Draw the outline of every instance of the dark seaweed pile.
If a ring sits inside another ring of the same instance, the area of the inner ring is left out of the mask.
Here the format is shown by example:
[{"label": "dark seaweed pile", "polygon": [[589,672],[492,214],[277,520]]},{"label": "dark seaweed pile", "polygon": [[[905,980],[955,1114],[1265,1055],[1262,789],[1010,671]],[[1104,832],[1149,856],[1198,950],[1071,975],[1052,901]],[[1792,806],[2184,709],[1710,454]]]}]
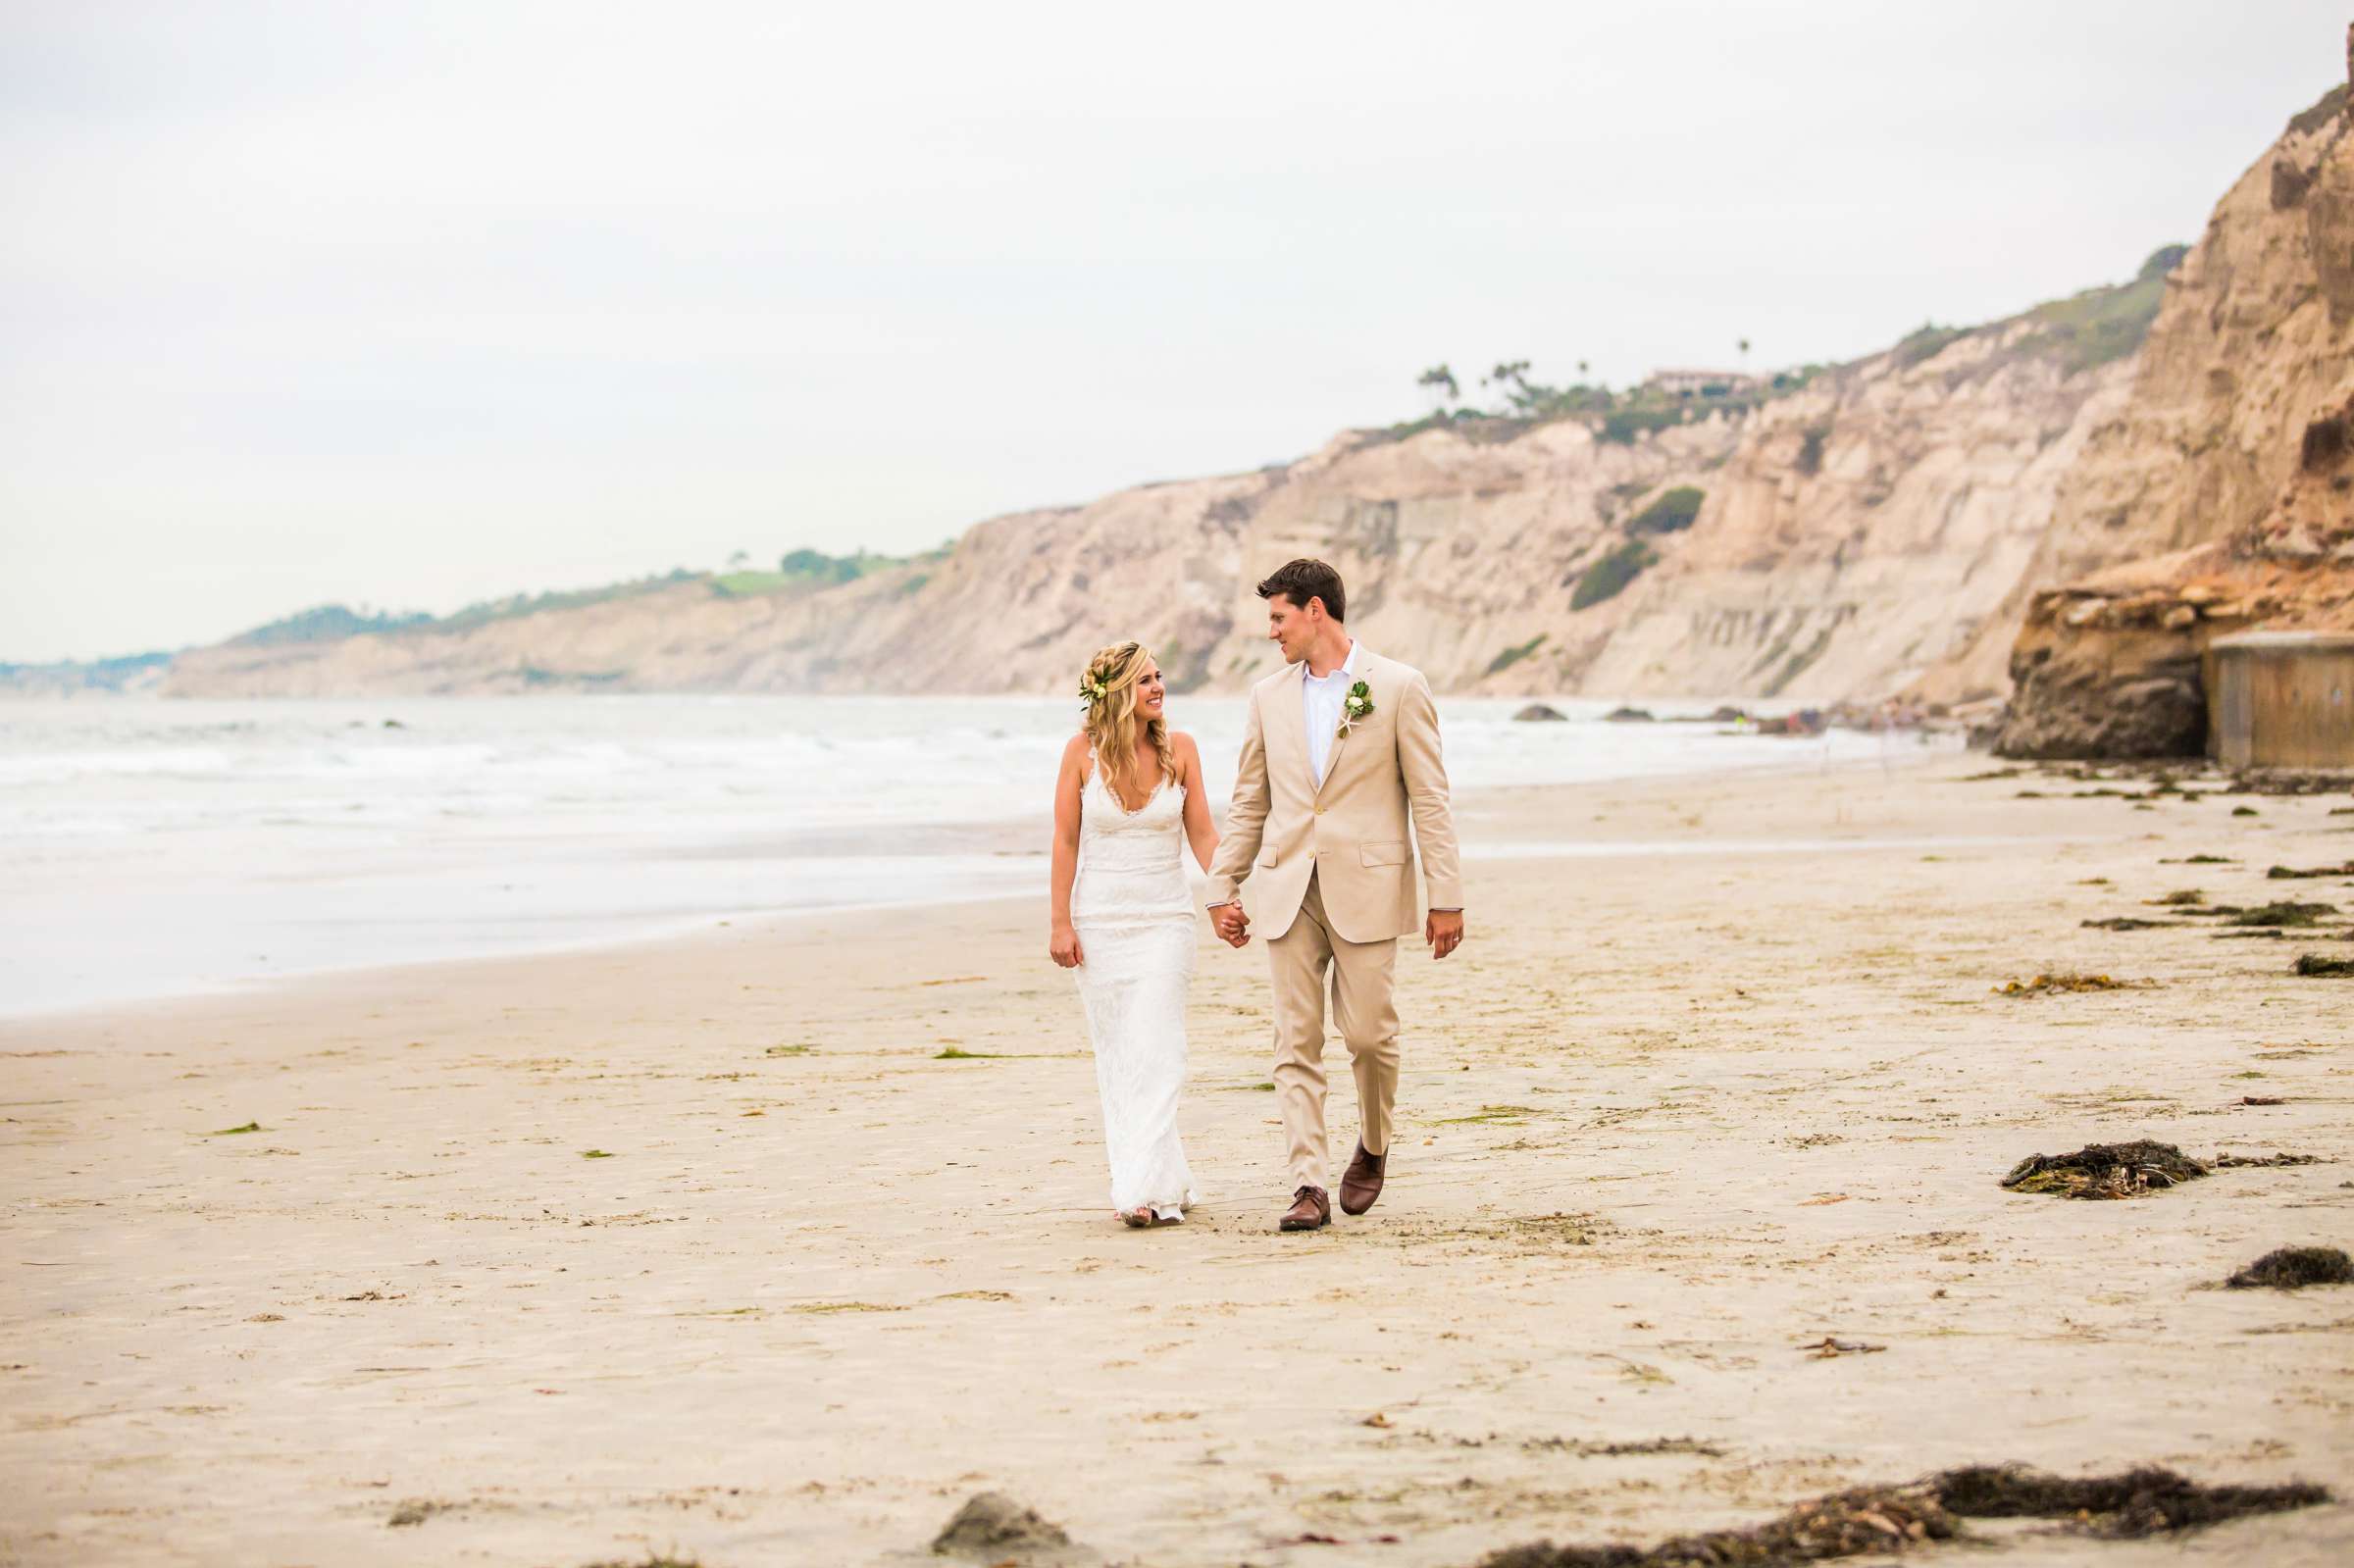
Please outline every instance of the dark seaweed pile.
[{"label": "dark seaweed pile", "polygon": [[2001,1181],[2004,1188],[2074,1198],[2101,1199],[2138,1196],[2208,1175],[2208,1168],[2172,1145],[2145,1139],[2123,1143],[2088,1145],[2071,1154],[2052,1156],[2035,1154],[2021,1162]]},{"label": "dark seaweed pile", "polygon": [[2196,1529],[2238,1517],[2307,1506],[2330,1500],[2326,1488],[2300,1483],[2270,1487],[2201,1485],[2168,1469],[2147,1466],[2109,1476],[2065,1479],[2017,1464],[1950,1469],[1909,1486],[1853,1489],[1804,1502],[1761,1526],[1677,1538],[1646,1549],[1623,1543],[1559,1546],[1544,1542],[1509,1548],[1484,1558],[1479,1568],[1686,1568],[1805,1563],[1867,1553],[1893,1553],[1963,1536],[1964,1517],[2041,1517],[2069,1519],[2079,1531],[2110,1538],[2148,1537]]},{"label": "dark seaweed pile", "polygon": [[2354,1283],[2354,1261],[2341,1249],[2316,1246],[2280,1248],[2265,1255],[2226,1280],[2227,1288],[2294,1290],[2309,1286]]}]

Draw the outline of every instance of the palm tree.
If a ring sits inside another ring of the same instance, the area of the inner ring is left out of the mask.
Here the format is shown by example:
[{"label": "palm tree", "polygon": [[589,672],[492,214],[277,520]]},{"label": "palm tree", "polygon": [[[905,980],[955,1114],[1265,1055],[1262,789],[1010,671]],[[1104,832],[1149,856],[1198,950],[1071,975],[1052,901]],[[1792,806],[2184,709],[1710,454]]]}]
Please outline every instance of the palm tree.
[{"label": "palm tree", "polygon": [[1444,413],[1448,407],[1459,401],[1459,386],[1450,367],[1443,362],[1426,370],[1418,377],[1416,384],[1431,394],[1434,401],[1434,413]]},{"label": "palm tree", "polygon": [[1530,389],[1526,380],[1526,373],[1531,366],[1528,360],[1498,362],[1482,379],[1482,384],[1496,387],[1501,394],[1505,403],[1516,409],[1524,406],[1530,395]]}]

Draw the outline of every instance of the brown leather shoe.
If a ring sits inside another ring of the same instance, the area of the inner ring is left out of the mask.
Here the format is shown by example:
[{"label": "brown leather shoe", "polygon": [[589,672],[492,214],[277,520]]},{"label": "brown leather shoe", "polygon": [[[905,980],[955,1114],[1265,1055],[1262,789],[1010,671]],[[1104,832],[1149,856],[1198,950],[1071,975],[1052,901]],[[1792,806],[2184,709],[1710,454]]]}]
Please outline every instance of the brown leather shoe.
[{"label": "brown leather shoe", "polygon": [[1330,1223],[1330,1200],[1325,1189],[1305,1185],[1296,1189],[1294,1202],[1279,1221],[1279,1230],[1286,1232],[1311,1231],[1325,1227]]},{"label": "brown leather shoe", "polygon": [[1385,1175],[1386,1155],[1376,1156],[1368,1154],[1359,1141],[1340,1184],[1340,1207],[1351,1216],[1362,1215],[1374,1204],[1382,1189]]}]

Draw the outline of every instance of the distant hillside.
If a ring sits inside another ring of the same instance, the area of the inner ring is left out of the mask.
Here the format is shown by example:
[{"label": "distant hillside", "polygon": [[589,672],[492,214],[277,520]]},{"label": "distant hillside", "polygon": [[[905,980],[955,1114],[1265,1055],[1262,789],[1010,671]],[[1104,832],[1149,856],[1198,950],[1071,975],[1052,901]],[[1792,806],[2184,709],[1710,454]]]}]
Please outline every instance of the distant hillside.
[{"label": "distant hillside", "polygon": [[333,641],[359,634],[395,632],[432,624],[434,618],[420,611],[403,614],[362,614],[337,603],[312,608],[235,635],[230,641],[241,646],[271,646]]},{"label": "distant hillside", "polygon": [[[806,593],[852,582],[871,573],[900,567],[915,559],[863,552],[844,557],[801,548],[784,554],[777,569],[696,573],[681,568],[666,574],[582,589],[522,593],[476,602],[440,618],[422,611],[373,612],[335,603],[316,606],[236,634],[217,646],[226,649],[273,649],[339,643],[355,637],[395,634],[445,635],[692,586],[721,597]],[[166,671],[179,654],[159,651],[122,658],[43,664],[0,664],[0,694],[50,696],[151,691],[161,687]]]},{"label": "distant hillside", "polygon": [[65,697],[155,691],[159,687],[175,654],[155,651],[93,661],[64,661],[42,664],[0,663],[0,696]]}]

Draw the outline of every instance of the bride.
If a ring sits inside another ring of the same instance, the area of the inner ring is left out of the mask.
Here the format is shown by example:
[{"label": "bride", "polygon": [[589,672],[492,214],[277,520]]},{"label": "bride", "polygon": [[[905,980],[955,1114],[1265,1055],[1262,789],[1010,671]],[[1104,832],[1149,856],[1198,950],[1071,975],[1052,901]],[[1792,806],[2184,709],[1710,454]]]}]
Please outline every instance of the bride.
[{"label": "bride", "polygon": [[1064,749],[1056,787],[1050,887],[1050,957],[1074,974],[1095,1054],[1114,1212],[1130,1227],[1178,1222],[1197,1197],[1176,1124],[1177,1106],[1188,1069],[1184,1015],[1197,942],[1197,913],[1181,861],[1186,846],[1205,872],[1217,848],[1194,738],[1165,728],[1163,677],[1150,651],[1129,640],[1096,653],[1082,678],[1083,727]]}]

